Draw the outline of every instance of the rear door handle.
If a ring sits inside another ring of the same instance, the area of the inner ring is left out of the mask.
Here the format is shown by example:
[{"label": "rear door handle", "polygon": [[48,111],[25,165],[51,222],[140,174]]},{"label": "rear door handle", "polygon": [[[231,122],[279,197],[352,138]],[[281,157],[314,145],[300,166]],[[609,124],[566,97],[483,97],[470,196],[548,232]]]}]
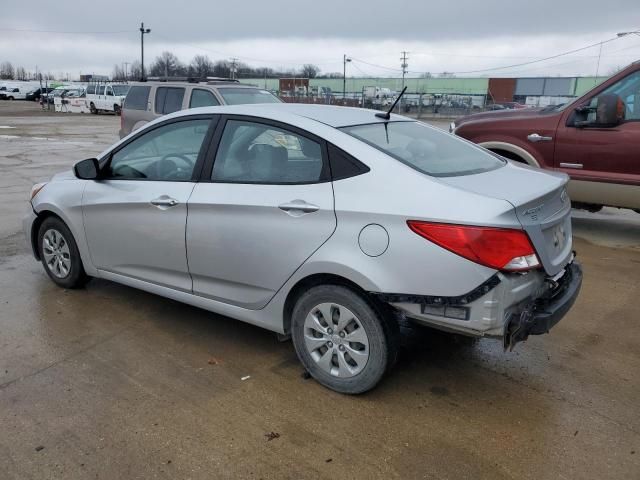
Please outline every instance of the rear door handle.
[{"label": "rear door handle", "polygon": [[292,211],[300,211],[306,213],[310,213],[315,212],[319,210],[319,206],[312,204],[306,202],[302,200],[293,200],[293,201],[282,204],[277,207],[282,210],[287,212]]},{"label": "rear door handle", "polygon": [[158,207],[171,207],[176,206],[179,202],[175,199],[172,198],[165,195],[164,195],[150,201],[151,204]]},{"label": "rear door handle", "polygon": [[542,141],[551,141],[553,137],[547,136],[542,136],[537,133],[533,133],[526,136],[529,141],[534,143]]},{"label": "rear door handle", "polygon": [[575,163],[566,163],[563,162],[559,163],[559,166],[563,168],[580,169],[584,168],[583,167],[583,164]]}]

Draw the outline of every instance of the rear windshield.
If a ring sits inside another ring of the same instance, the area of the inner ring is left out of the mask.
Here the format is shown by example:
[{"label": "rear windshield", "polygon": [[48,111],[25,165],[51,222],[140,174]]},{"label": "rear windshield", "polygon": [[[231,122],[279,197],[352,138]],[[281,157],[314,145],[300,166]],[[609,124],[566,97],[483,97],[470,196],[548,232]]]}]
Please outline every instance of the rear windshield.
[{"label": "rear windshield", "polygon": [[441,177],[467,175],[485,172],[498,168],[506,162],[455,136],[419,122],[405,121],[407,122],[386,122],[346,127],[340,129],[345,132],[419,171],[430,176]]},{"label": "rear windshield", "polygon": [[227,105],[248,104],[271,103],[281,103],[281,100],[266,90],[247,88],[219,88],[218,91],[222,96]]},{"label": "rear windshield", "polygon": [[127,96],[125,100],[125,107],[128,109],[145,110],[147,109],[148,99],[150,91],[150,86],[132,86],[128,92]]},{"label": "rear windshield", "polygon": [[114,95],[118,96],[122,96],[126,95],[129,89],[129,85],[113,85],[112,88],[114,92]]}]

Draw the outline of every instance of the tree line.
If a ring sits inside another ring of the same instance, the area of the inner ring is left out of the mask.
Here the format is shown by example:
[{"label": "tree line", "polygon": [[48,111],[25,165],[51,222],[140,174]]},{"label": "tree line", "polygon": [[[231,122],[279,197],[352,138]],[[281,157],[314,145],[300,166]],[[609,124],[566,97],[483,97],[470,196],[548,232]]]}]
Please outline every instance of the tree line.
[{"label": "tree line", "polygon": [[[305,64],[299,69],[281,69],[253,67],[243,62],[235,60],[220,60],[214,61],[205,55],[197,55],[188,63],[183,62],[172,52],[164,51],[151,62],[145,69],[145,76],[150,77],[193,77],[202,78],[206,77],[239,78],[272,78],[291,77],[314,78],[318,77],[333,78],[342,78],[342,73],[329,73],[321,76],[319,67],[312,64]],[[141,78],[142,74],[140,62],[135,60],[128,68],[123,64],[114,66],[111,77],[115,80],[136,80]]]}]

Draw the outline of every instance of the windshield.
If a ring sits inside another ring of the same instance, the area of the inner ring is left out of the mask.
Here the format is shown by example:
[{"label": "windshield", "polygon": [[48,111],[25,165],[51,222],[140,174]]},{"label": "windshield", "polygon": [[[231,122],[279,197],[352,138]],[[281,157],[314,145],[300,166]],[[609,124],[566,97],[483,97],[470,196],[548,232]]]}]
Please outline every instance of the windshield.
[{"label": "windshield", "polygon": [[473,145],[450,134],[419,122],[408,121],[404,122],[384,122],[340,128],[341,130],[378,149],[413,168],[428,175],[439,177],[466,175],[486,172],[503,166],[505,161]]},{"label": "windshield", "polygon": [[249,104],[268,103],[281,103],[281,100],[266,90],[247,88],[219,88],[218,91],[222,96],[227,105]]},{"label": "windshield", "polygon": [[127,93],[129,89],[129,85],[114,85],[112,86],[115,97],[116,96],[126,96]]}]

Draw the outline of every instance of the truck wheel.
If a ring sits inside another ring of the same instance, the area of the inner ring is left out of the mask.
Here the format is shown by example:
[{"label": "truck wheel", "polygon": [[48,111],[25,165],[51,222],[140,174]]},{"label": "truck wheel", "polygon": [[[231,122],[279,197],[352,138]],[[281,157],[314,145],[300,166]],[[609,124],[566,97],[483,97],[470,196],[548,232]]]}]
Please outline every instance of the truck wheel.
[{"label": "truck wheel", "polygon": [[12,101],[14,100],[14,97],[12,96],[10,96],[6,98],[9,100]]},{"label": "truck wheel", "polygon": [[90,112],[93,114],[97,114],[98,112],[98,111],[95,106],[93,102],[91,102],[90,105]]},{"label": "truck wheel", "polygon": [[119,105],[115,104],[114,103],[113,109],[114,107],[114,113],[119,116],[121,113],[121,107]]},{"label": "truck wheel", "polygon": [[356,394],[365,392],[376,386],[390,366],[394,364],[397,352],[397,340],[390,320],[364,296],[347,287],[336,285],[322,285],[311,288],[299,297],[292,312],[292,338],[298,358],[313,378],[326,387],[341,393]]}]

